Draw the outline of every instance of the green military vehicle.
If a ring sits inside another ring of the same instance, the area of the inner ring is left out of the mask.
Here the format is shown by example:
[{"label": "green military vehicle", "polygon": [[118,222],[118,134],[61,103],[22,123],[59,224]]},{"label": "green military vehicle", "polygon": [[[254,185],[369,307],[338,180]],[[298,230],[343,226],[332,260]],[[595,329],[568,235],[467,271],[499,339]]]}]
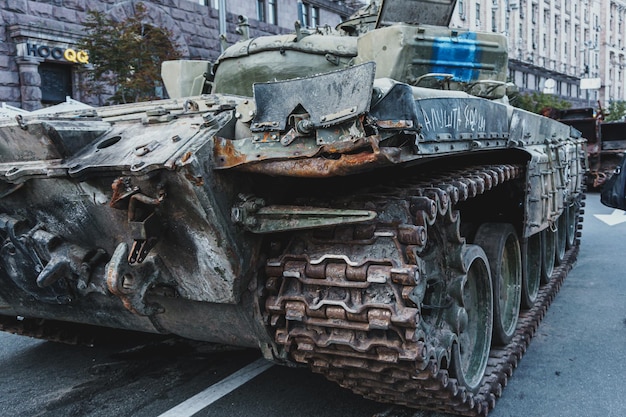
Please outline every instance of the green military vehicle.
[{"label": "green military vehicle", "polygon": [[[165,77],[169,90],[196,85],[198,96],[45,115],[22,115],[0,124],[0,326],[2,330],[65,341],[102,327],[181,336],[197,340],[257,348],[272,362],[303,365],[372,400],[467,415],[485,415],[492,409],[577,255],[580,208],[583,204],[584,138],[571,127],[508,105],[506,40],[502,35],[446,28],[456,1],[403,0],[375,2],[334,30],[297,28],[295,34],[243,39],[225,51],[213,67],[210,93],[202,94],[192,73]],[[166,64],[165,73],[186,68],[186,63]]]}]

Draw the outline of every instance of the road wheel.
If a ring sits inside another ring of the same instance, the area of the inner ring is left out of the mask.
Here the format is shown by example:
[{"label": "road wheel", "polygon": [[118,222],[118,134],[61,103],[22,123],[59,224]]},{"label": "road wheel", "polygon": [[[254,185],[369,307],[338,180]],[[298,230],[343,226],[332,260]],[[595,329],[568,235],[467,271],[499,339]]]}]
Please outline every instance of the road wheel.
[{"label": "road wheel", "polygon": [[541,234],[537,233],[525,239],[522,245],[522,288],[521,301],[522,307],[528,309],[533,306],[537,298],[540,286],[541,278],[541,260],[542,256],[541,239]]},{"label": "road wheel", "polygon": [[566,250],[567,242],[567,219],[566,210],[560,216],[557,221],[557,229],[555,233],[556,237],[555,248],[555,261],[557,265],[561,264],[564,258]]},{"label": "road wheel", "polygon": [[577,225],[578,219],[578,212],[576,204],[572,204],[565,210],[563,215],[566,215],[567,220],[566,231],[566,245],[568,249],[574,246],[576,238]]},{"label": "road wheel", "polygon": [[493,340],[495,344],[505,345],[510,342],[516,330],[521,301],[522,281],[522,273],[521,252],[518,238],[513,226],[505,223],[487,223],[480,226],[476,234],[474,243],[482,247],[489,261],[493,289],[494,309]]},{"label": "road wheel", "polygon": [[554,270],[556,253],[556,233],[548,228],[541,232],[542,261],[541,264],[541,284],[548,284]]},{"label": "road wheel", "polygon": [[450,373],[464,386],[472,392],[476,392],[480,386],[488,361],[492,335],[492,312],[493,304],[491,283],[488,260],[483,250],[478,245],[468,245],[463,254],[463,262],[468,273],[461,278],[461,289],[458,300],[461,319],[459,321],[459,328],[457,332],[457,340],[452,349]]}]

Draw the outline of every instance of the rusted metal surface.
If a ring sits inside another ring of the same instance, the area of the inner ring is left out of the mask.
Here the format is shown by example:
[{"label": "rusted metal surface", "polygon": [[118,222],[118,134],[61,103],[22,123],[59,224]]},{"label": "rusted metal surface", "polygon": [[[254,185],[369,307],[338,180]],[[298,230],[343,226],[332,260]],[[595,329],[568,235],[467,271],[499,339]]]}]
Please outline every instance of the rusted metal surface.
[{"label": "rusted metal surface", "polygon": [[[155,210],[161,203],[167,194],[161,188],[158,192],[158,197],[153,198],[140,193],[136,193],[130,196],[128,210],[128,222],[131,235],[134,241],[127,261],[131,264],[143,262],[150,251],[157,243],[161,233],[161,220]],[[139,205],[144,206],[140,210]]]},{"label": "rusted metal surface", "polygon": [[[288,133],[282,137],[278,134],[264,132],[253,137],[236,140],[221,138],[216,138],[214,146],[214,156],[216,163],[216,168],[221,169],[231,168],[246,164],[252,164],[264,161],[282,161],[280,160],[311,158],[317,155],[328,154],[340,155],[350,153],[370,147],[374,150],[378,150],[378,143],[381,139],[378,135],[374,135],[365,137],[361,120],[357,119],[353,121],[328,128],[321,128],[317,130],[315,135],[293,133],[293,137]],[[289,132],[296,132],[292,128]]]},{"label": "rusted metal surface", "polygon": [[140,191],[137,186],[132,186],[130,177],[120,177],[113,181],[111,186],[113,193],[109,205],[114,208],[124,209],[128,208],[130,196]]},{"label": "rusted metal surface", "polygon": [[280,161],[271,161],[242,166],[240,169],[247,172],[257,173],[261,173],[278,176],[283,175],[296,177],[317,178],[348,175],[371,170],[374,168],[393,165],[386,153],[377,154],[370,152],[355,154],[342,154],[337,159],[323,158],[325,157]]},{"label": "rusted metal surface", "polygon": [[[217,137],[215,138],[214,153],[216,168],[221,169],[235,167],[246,164],[252,164],[261,161],[269,160],[309,158],[314,156],[320,152],[320,148],[313,139],[305,140],[301,139],[297,139],[286,147],[278,143],[278,135],[272,145],[265,138],[271,135],[265,132],[262,139],[249,138],[237,140],[226,139]],[[267,143],[267,147],[262,145]]]}]

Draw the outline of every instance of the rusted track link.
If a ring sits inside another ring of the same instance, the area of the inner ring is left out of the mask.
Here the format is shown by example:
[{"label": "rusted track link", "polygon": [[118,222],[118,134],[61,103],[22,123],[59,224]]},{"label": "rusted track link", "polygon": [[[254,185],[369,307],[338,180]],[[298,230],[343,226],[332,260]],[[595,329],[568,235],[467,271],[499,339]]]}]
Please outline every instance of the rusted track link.
[{"label": "rusted track link", "polygon": [[[578,244],[571,248],[547,284],[543,287],[533,308],[522,312],[514,338],[507,346],[492,348],[484,378],[478,390],[470,392],[448,372],[451,331],[436,328],[445,315],[431,313],[446,306],[428,306],[418,300],[428,291],[421,286],[430,274],[453,275],[458,272],[459,255],[466,242],[459,236],[459,216],[448,207],[489,191],[496,185],[522,177],[523,169],[511,166],[489,166],[439,175],[436,181],[403,184],[402,189],[377,190],[358,201],[371,201],[379,198],[386,211],[401,211],[403,201],[408,206],[419,206],[409,217],[416,219],[414,224],[405,224],[396,217],[385,214],[375,229],[353,228],[323,239],[311,234],[307,237],[297,237],[279,258],[270,260],[266,266],[267,277],[266,321],[275,332],[276,342],[283,347],[291,359],[308,365],[313,370],[365,397],[378,401],[468,416],[487,415],[502,392],[577,256]],[[437,246],[448,247],[446,252],[438,251]]]}]

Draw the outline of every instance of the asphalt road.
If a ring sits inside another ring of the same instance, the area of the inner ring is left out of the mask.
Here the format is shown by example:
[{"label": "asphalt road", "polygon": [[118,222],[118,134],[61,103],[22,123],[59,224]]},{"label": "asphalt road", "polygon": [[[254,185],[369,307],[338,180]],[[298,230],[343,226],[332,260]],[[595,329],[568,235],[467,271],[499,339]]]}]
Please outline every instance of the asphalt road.
[{"label": "asphalt road", "polygon": [[[600,205],[597,194],[588,197],[583,233],[583,241],[577,265],[570,273],[520,364],[490,416],[495,417],[525,416],[530,417],[596,417],[626,416],[624,377],[626,370],[626,215]],[[107,416],[158,417],[206,389],[221,386],[216,384],[259,358],[256,351],[223,351],[220,347],[171,339],[139,343],[131,340],[118,340],[92,348],[62,345],[8,334],[0,333],[0,417],[65,416],[100,417]],[[247,416],[356,417],[443,417],[443,415],[378,404],[363,399],[306,370],[273,366],[248,382],[239,379],[231,393],[218,395],[216,400],[194,416],[228,417]],[[596,214],[608,216],[601,220]]]}]

